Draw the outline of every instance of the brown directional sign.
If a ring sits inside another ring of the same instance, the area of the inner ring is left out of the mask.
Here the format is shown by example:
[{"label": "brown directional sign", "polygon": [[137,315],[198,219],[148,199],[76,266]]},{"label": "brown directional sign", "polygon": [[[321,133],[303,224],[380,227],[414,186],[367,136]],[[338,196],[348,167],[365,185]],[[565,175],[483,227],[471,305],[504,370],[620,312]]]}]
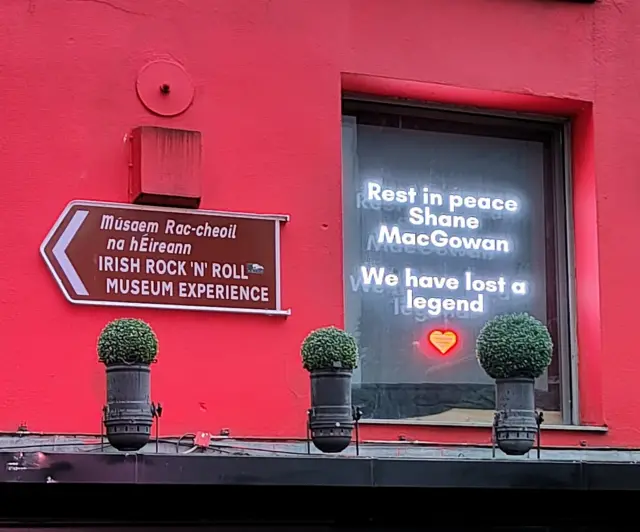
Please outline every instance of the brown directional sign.
[{"label": "brown directional sign", "polygon": [[280,225],[289,219],[283,215],[266,215],[145,207],[135,205],[74,201],[67,206],[42,244],[40,252],[68,301],[78,304],[182,309],[288,315],[290,311],[281,309],[280,294]]}]

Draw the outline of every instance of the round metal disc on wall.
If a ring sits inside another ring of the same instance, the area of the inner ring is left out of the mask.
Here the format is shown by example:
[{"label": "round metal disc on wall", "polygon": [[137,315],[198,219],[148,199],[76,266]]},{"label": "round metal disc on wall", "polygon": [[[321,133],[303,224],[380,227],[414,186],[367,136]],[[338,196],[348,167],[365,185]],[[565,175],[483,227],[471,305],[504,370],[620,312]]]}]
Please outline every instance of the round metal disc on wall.
[{"label": "round metal disc on wall", "polygon": [[139,72],[136,87],[138,96],[143,105],[151,112],[163,116],[176,116],[186,111],[193,101],[194,95],[194,87],[191,79],[183,67],[177,63],[163,60],[147,63]]}]

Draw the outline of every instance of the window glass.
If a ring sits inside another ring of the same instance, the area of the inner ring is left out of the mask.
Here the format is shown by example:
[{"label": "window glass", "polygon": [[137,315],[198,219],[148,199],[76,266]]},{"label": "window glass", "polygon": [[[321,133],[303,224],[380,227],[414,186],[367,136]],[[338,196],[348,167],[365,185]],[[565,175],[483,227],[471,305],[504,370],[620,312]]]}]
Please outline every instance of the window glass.
[{"label": "window glass", "polygon": [[[475,355],[475,339],[482,325],[495,314],[525,310],[547,324],[558,344],[557,251],[556,232],[562,221],[557,207],[547,137],[532,133],[508,134],[505,128],[466,129],[461,120],[449,129],[442,120],[372,111],[357,105],[351,110],[346,103],[343,120],[343,177],[346,328],[357,336],[362,359],[353,379],[353,400],[369,419],[445,421],[491,421],[494,404],[494,383],[481,369]],[[536,382],[536,401],[546,413],[547,423],[561,423],[560,365],[556,348],[553,366]]]}]

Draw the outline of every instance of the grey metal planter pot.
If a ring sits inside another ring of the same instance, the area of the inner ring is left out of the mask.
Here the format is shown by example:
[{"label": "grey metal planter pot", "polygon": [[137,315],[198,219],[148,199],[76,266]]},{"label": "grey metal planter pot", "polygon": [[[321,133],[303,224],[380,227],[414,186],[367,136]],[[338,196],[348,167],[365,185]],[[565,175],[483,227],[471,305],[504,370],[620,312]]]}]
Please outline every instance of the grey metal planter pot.
[{"label": "grey metal planter pot", "polygon": [[354,420],[351,399],[351,370],[336,369],[334,370],[318,370],[310,372],[311,394],[311,408],[309,412],[309,427],[311,438],[316,448],[325,453],[337,453],[347,448],[351,441],[354,424]]},{"label": "grey metal planter pot", "polygon": [[524,455],[533,448],[538,431],[537,414],[535,410],[535,397],[534,378],[509,378],[507,379],[497,379],[495,384],[496,394],[495,436],[498,447],[507,455]]},{"label": "grey metal planter pot", "polygon": [[106,368],[107,384],[107,405],[105,411],[105,421],[106,435],[110,444],[119,451],[137,451],[144,447],[150,439],[153,420],[152,407],[150,400],[150,365],[136,364],[134,365],[114,365]]}]

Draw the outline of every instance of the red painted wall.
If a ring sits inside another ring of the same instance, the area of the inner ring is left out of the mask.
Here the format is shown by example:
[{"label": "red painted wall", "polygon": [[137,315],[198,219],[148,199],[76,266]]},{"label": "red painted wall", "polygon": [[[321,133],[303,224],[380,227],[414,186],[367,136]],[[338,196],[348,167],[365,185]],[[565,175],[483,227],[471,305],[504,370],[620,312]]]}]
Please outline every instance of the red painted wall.
[{"label": "red painted wall", "polygon": [[[160,337],[161,353],[153,374],[153,398],[166,404],[162,432],[174,434],[227,427],[237,436],[303,437],[309,382],[299,363],[298,344],[310,329],[342,322],[340,96],[343,88],[505,108],[575,114],[576,121],[574,159],[577,232],[581,407],[585,422],[609,425],[608,435],[553,430],[543,435],[546,445],[640,446],[640,355],[640,328],[636,325],[640,285],[633,282],[640,256],[637,244],[638,146],[640,59],[640,4],[631,0],[600,0],[596,5],[534,0],[279,0],[88,0],[66,1],[10,0],[0,3],[0,308],[0,430],[11,431],[24,421],[32,431],[98,433],[105,379],[95,354],[95,340],[105,322],[124,314],[119,309],[73,306],[65,300],[38,254],[38,246],[65,205],[72,199],[127,201],[128,147],[124,136],[136,125],[157,125],[202,131],[204,175],[202,208],[291,214],[283,233],[283,304],[294,311],[289,319],[149,310],[127,312],[151,322]],[[138,102],[134,85],[139,68],[157,57],[182,62],[196,84],[195,104],[184,114],[172,119],[154,117]],[[434,442],[489,442],[489,429],[385,427],[364,427],[364,439],[397,439],[399,435]]]}]

